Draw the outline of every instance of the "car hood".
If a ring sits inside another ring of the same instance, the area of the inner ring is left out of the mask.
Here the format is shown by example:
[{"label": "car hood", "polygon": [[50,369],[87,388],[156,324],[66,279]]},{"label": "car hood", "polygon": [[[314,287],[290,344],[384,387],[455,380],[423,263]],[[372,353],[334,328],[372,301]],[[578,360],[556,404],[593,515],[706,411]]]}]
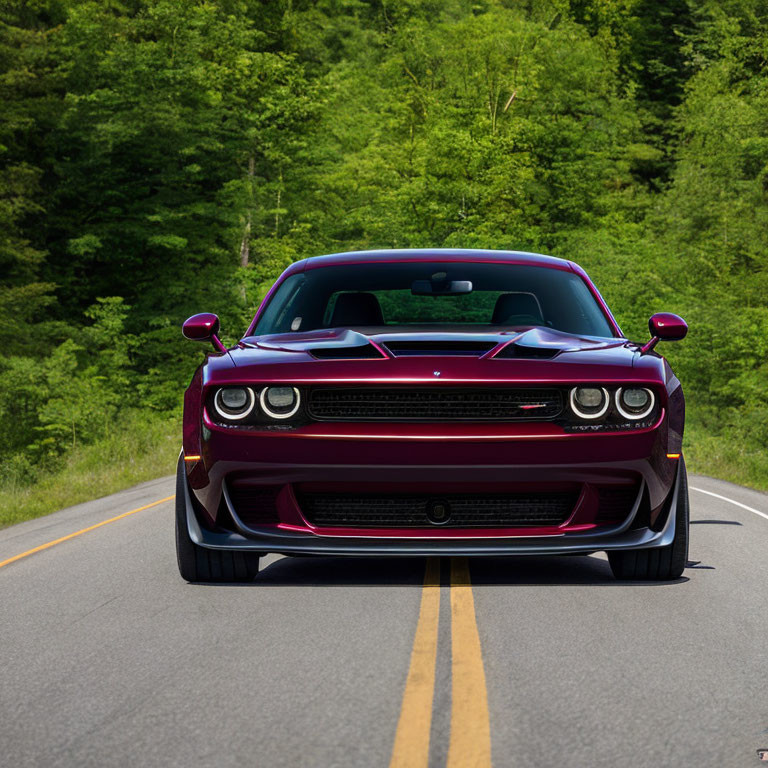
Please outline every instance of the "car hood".
[{"label": "car hood", "polygon": [[581,336],[539,327],[518,330],[465,332],[421,329],[395,332],[385,327],[361,330],[332,329],[244,338],[229,353],[230,364],[216,366],[217,380],[309,383],[320,382],[412,383],[417,382],[523,382],[663,380],[663,372],[650,356],[640,356],[638,345],[621,338],[602,338]]}]

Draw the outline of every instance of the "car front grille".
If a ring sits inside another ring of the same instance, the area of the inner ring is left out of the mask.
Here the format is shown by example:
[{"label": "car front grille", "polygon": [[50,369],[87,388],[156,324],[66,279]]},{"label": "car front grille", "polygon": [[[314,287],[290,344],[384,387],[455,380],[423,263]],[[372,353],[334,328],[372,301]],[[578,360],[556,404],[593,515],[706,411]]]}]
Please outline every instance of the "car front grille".
[{"label": "car front grille", "polygon": [[303,514],[311,524],[319,527],[384,528],[422,528],[435,527],[458,528],[490,528],[548,526],[557,526],[565,522],[570,516],[578,495],[574,492],[551,493],[483,494],[450,494],[442,496],[403,494],[356,494],[299,492],[297,496]]},{"label": "car front grille", "polygon": [[462,388],[442,386],[420,387],[318,387],[311,391],[309,401],[309,414],[313,419],[323,421],[514,421],[552,419],[559,415],[563,409],[562,393],[556,389],[534,388]]}]

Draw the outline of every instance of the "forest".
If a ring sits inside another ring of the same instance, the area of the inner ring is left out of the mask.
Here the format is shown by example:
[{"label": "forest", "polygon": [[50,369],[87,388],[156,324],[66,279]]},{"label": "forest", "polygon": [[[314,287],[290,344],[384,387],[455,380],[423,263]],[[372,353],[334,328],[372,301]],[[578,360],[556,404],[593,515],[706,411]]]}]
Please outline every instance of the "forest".
[{"label": "forest", "polygon": [[686,453],[690,469],[768,490],[768,4],[760,0],[73,0],[3,0],[0,4],[0,313],[7,325],[0,365],[0,416],[6,435],[0,446],[0,525],[40,514],[172,471],[179,446],[182,393],[205,350],[181,338],[180,322],[197,311],[218,313],[226,344],[239,339],[268,287],[290,262],[310,255],[374,247],[479,247],[535,251],[573,259],[589,271],[629,339],[646,340],[648,316],[657,311],[678,312],[691,326],[687,340],[664,347],[687,396]]}]

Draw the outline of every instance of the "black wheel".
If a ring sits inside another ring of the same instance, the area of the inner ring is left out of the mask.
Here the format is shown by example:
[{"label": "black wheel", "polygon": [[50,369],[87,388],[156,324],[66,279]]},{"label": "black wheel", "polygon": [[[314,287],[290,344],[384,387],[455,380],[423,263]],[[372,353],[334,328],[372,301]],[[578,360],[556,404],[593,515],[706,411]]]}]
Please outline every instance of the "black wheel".
[{"label": "black wheel", "polygon": [[650,580],[663,581],[677,579],[682,575],[688,559],[689,525],[689,505],[687,475],[684,459],[680,457],[681,462],[675,524],[675,534],[672,543],[667,546],[642,550],[616,551],[608,551],[608,558],[614,577],[623,580]]},{"label": "black wheel", "polygon": [[186,480],[183,461],[181,457],[177,469],[175,530],[177,561],[180,574],[186,581],[208,583],[245,581],[253,579],[259,571],[259,555],[255,553],[207,549],[196,544],[190,538],[187,526],[185,488]]}]

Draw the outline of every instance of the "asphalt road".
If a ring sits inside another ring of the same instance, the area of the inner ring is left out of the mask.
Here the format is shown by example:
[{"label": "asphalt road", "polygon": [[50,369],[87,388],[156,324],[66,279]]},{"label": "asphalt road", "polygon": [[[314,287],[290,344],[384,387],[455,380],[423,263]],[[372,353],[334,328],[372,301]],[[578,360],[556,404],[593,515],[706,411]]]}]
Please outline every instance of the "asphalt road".
[{"label": "asphalt road", "polygon": [[[474,560],[470,562],[415,559],[267,558],[255,584],[215,586],[187,585],[177,575],[173,545],[173,502],[162,502],[8,563],[17,555],[173,494],[172,477],[0,531],[0,766],[394,766],[428,764],[432,766],[619,766],[759,766],[757,749],[768,746],[768,496],[709,478],[691,477],[692,563],[678,583],[652,585],[614,582],[604,556]],[[756,510],[752,511],[701,491],[718,494]]]}]

